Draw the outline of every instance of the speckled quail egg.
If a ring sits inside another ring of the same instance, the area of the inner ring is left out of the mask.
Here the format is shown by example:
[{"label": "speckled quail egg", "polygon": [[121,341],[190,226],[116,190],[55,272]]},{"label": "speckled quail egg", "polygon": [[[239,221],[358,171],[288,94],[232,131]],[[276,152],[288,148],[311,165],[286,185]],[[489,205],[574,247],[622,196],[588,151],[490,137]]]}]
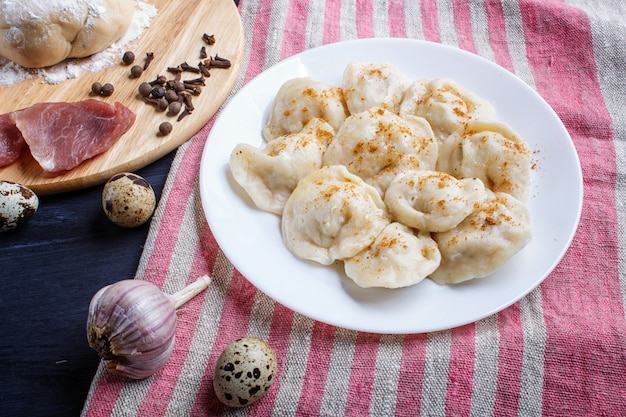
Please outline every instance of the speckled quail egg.
[{"label": "speckled quail egg", "polygon": [[108,218],[114,223],[120,226],[130,228],[140,226],[150,219],[154,211],[156,204],[156,200],[154,192],[150,184],[141,176],[131,173],[124,172],[115,175],[108,180],[103,189],[102,196],[102,207]]},{"label": "speckled quail egg", "polygon": [[224,404],[231,407],[243,407],[251,404],[260,399],[272,385],[276,379],[277,367],[276,355],[270,345],[261,339],[250,337],[244,337],[229,344],[220,355],[216,364],[213,383],[215,392],[219,400]]},{"label": "speckled quail egg", "polygon": [[9,181],[0,181],[0,232],[5,232],[16,228],[25,222],[33,216],[37,210],[39,205],[39,200],[36,194],[32,190],[27,187],[17,183]]}]

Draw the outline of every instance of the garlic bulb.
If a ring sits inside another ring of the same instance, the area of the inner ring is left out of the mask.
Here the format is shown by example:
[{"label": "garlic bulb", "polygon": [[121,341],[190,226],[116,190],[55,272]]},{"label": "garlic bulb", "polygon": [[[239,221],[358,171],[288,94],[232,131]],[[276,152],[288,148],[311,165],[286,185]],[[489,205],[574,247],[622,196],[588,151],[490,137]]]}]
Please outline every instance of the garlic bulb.
[{"label": "garlic bulb", "polygon": [[142,379],[155,373],[166,364],[173,351],[177,318],[176,309],[207,288],[211,278],[205,275],[182,290],[172,295],[165,294],[156,286],[150,282],[138,280],[123,280],[102,288],[93,296],[89,308],[87,323],[87,335],[89,344],[107,363],[108,370],[115,374],[135,379]]}]

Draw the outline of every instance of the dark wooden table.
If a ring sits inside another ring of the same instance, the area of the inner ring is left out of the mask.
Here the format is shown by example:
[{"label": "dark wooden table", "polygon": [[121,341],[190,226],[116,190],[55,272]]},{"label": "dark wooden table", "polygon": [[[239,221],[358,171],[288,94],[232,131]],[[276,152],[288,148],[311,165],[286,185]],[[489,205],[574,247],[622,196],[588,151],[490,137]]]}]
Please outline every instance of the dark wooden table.
[{"label": "dark wooden table", "polygon": [[[33,218],[20,229],[0,234],[0,275],[2,285],[0,291],[0,416],[12,417],[25,416],[78,416],[99,361],[97,354],[88,347],[85,330],[88,305],[94,293],[105,285],[134,276],[150,224],[133,229],[120,228],[107,219],[101,207],[101,185],[87,189],[59,195],[41,197],[39,210]],[[174,155],[174,152],[137,172],[150,182],[159,198]]]}]

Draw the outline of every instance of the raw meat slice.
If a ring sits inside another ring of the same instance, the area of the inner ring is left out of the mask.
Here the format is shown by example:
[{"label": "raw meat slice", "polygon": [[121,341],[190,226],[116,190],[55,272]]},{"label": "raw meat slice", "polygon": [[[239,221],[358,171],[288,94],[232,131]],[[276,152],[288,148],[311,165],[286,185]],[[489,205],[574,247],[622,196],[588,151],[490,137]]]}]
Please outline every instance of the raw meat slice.
[{"label": "raw meat slice", "polygon": [[30,149],[31,154],[46,172],[55,173],[71,170],[86,160],[106,151],[125,133],[130,129],[136,118],[135,114],[129,109],[120,103],[113,105],[93,99],[70,103],[63,102],[55,103],[39,103],[27,108],[11,113],[11,118],[22,134]]},{"label": "raw meat slice", "polygon": [[0,115],[0,167],[8,165],[18,159],[26,143],[19,130],[11,119],[9,113]]}]

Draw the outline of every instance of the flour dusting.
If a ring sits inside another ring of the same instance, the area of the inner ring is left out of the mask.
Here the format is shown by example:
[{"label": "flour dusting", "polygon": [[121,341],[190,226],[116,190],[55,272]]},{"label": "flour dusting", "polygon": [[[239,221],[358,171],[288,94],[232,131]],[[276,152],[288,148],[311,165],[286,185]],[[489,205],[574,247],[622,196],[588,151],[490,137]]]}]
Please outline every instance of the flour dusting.
[{"label": "flour dusting", "polygon": [[67,59],[60,63],[50,67],[37,69],[28,69],[0,56],[0,86],[10,86],[28,79],[41,77],[43,82],[50,84],[58,84],[66,80],[76,78],[85,71],[95,73],[113,65],[118,64],[124,48],[131,42],[137,39],[150,24],[152,18],[156,16],[157,12],[156,8],[142,0],[136,0],[136,7],[130,27],[121,38],[108,48],[103,51],[85,58]]}]

